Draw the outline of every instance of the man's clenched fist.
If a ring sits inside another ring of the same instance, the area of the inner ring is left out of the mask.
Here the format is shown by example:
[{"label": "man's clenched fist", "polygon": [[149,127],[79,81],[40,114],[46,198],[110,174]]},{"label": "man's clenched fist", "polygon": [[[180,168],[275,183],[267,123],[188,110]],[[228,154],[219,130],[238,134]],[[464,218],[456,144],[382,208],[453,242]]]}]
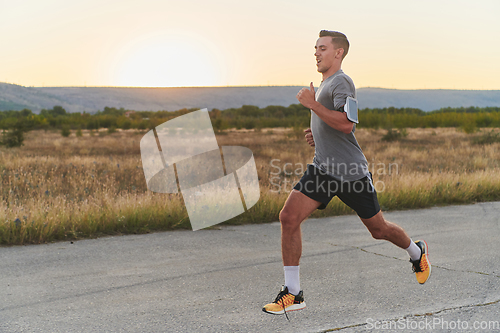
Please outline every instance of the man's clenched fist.
[{"label": "man's clenched fist", "polygon": [[305,138],[308,144],[313,147],[315,146],[315,144],[311,129],[309,128],[303,131],[307,134],[305,134]]},{"label": "man's clenched fist", "polygon": [[316,102],[315,97],[315,92],[314,87],[312,81],[310,84],[310,89],[304,88],[301,89],[298,93],[296,97],[301,104],[305,107],[311,109],[312,109]]}]

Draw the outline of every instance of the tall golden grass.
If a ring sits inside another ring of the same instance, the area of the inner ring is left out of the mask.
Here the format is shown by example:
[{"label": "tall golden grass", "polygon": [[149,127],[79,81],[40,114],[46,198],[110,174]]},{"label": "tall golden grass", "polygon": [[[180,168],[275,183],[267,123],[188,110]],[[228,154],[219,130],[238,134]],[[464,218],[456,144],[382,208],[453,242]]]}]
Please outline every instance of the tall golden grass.
[{"label": "tall golden grass", "polygon": [[[139,233],[190,227],[189,220],[180,194],[160,194],[147,191],[140,156],[139,142],[145,132],[130,130],[104,135],[83,131],[83,136],[63,138],[59,132],[35,131],[28,133],[24,147],[9,149],[0,147],[0,172],[2,179],[0,209],[0,244],[6,245],[48,242],[58,240],[66,240],[110,234]],[[357,138],[369,162],[379,196],[381,207],[385,210],[426,207],[440,205],[500,199],[500,143],[484,145],[472,144],[473,138],[481,134],[468,135],[453,129],[408,129],[408,136],[400,141],[388,143],[380,140],[385,131],[362,129],[356,131]],[[304,141],[302,131],[297,129],[265,129],[258,131],[231,131],[217,135],[219,145],[238,145],[250,148],[254,152],[261,188],[261,200],[247,212],[225,223],[259,223],[277,220],[279,212],[294,182],[299,179],[307,163],[311,162],[315,151]],[[353,212],[338,200],[333,200],[326,210],[316,212],[314,216],[346,214]]]}]

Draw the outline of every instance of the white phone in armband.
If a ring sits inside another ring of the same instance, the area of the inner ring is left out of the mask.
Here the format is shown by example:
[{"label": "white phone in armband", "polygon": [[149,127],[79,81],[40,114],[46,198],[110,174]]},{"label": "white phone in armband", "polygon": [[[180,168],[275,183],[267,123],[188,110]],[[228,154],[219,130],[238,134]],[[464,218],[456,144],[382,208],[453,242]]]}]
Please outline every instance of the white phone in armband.
[{"label": "white phone in armband", "polygon": [[346,112],[348,120],[355,123],[359,123],[358,118],[358,101],[355,99],[351,97],[347,97],[345,106],[344,107],[344,111]]}]

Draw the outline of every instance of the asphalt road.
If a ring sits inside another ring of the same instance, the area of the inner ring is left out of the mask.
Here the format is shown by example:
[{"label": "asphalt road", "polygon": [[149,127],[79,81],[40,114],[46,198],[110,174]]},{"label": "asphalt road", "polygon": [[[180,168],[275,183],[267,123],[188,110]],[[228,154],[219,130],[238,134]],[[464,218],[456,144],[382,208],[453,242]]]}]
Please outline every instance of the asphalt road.
[{"label": "asphalt road", "polygon": [[304,252],[301,263],[301,283],[307,305],[306,309],[289,314],[290,322],[283,316],[274,316],[261,312],[262,305],[273,300],[283,282],[283,273],[280,254],[280,223],[223,227],[218,230],[180,231],[104,238],[44,245],[5,247],[0,249],[0,332],[327,332],[331,331],[350,332],[378,331],[383,332],[426,332],[430,331],[467,332],[500,331],[500,265],[499,220],[500,202],[386,213],[386,218],[401,225],[414,240],[424,239],[428,242],[432,271],[431,279],[424,285],[417,284],[406,252],[386,242],[373,240],[356,216],[348,216],[308,220],[303,224]]}]

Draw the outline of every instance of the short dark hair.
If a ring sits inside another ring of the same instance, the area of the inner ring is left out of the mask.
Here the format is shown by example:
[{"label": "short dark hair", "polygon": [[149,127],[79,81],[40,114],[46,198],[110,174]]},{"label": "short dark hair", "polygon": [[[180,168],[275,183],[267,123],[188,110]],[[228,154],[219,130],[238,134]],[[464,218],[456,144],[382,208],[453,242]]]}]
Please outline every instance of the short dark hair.
[{"label": "short dark hair", "polygon": [[319,34],[319,37],[324,37],[328,36],[332,37],[332,45],[333,43],[335,49],[340,48],[342,48],[344,51],[342,58],[343,59],[347,55],[349,48],[349,42],[345,34],[342,33],[337,31],[321,30]]}]

